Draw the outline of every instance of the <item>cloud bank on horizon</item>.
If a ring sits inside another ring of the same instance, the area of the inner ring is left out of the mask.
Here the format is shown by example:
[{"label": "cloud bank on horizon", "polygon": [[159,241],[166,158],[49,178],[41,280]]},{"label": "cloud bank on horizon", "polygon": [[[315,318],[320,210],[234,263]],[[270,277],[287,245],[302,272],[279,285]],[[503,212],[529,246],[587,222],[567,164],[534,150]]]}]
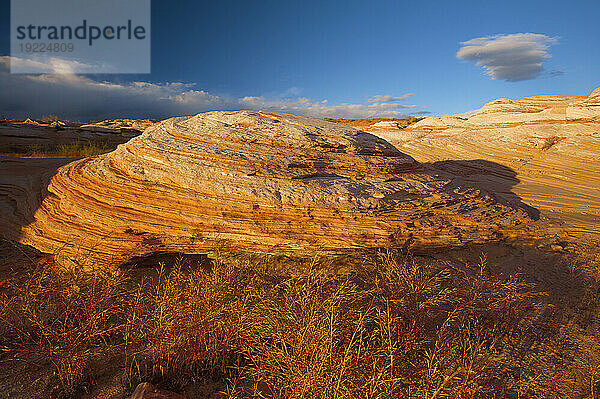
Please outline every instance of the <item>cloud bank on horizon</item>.
[{"label": "cloud bank on horizon", "polygon": [[539,76],[544,69],[543,62],[551,57],[548,51],[550,46],[556,43],[559,39],[542,34],[528,33],[516,33],[475,38],[461,43],[462,46],[456,54],[457,58],[473,62],[483,67],[492,79],[502,80],[513,82],[534,79]]},{"label": "cloud bank on horizon", "polygon": [[57,61],[48,65],[49,71],[63,72],[63,74],[50,73],[38,75],[27,75],[9,74],[10,62],[31,62],[29,61],[3,55],[0,59],[0,86],[4,88],[0,94],[0,109],[6,114],[1,116],[17,118],[36,117],[51,114],[57,114],[62,118],[83,121],[124,117],[161,119],[174,116],[195,114],[213,110],[231,110],[250,109],[276,111],[310,116],[320,118],[328,117],[357,118],[379,117],[400,118],[429,113],[413,105],[398,104],[413,94],[407,94],[400,96],[382,95],[373,97],[365,104],[349,104],[329,105],[327,100],[316,102],[306,98],[270,98],[251,96],[232,98],[214,95],[202,90],[197,90],[192,83],[161,83],[141,82],[119,83],[98,81],[86,76],[64,73],[70,67],[64,62]]},{"label": "cloud bank on horizon", "polygon": [[395,97],[396,96],[384,95],[378,95],[374,96],[367,101],[368,103],[372,103],[389,102],[402,101],[414,95],[413,93],[409,93],[404,95]]}]

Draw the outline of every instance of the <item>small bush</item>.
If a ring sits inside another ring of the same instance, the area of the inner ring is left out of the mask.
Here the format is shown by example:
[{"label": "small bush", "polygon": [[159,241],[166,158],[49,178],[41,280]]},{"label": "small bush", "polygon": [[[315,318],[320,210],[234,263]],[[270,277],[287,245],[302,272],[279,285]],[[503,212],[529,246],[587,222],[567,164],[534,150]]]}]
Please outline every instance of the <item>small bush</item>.
[{"label": "small bush", "polygon": [[[459,269],[444,262],[418,260],[396,252],[381,252],[376,255],[317,260],[232,255],[220,256],[207,268],[191,268],[182,261],[168,268],[147,272],[142,280],[130,272],[84,274],[59,272],[54,265],[39,266],[26,275],[4,282],[0,304],[0,337],[7,356],[54,369],[57,376],[50,385],[56,394],[71,396],[94,384],[93,376],[108,363],[119,365],[128,389],[141,381],[149,381],[180,391],[201,381],[216,381],[221,397],[316,398],[348,397],[367,398],[429,398],[552,397],[558,392],[566,397],[588,397],[596,388],[598,359],[593,350],[564,349],[564,336],[543,339],[537,332],[541,326],[537,307],[544,297],[519,275],[499,276],[487,269],[485,259],[476,265]],[[344,265],[344,273],[332,272],[334,265]],[[590,338],[590,349],[600,342]]]},{"label": "small bush", "polygon": [[124,276],[117,274],[96,274],[92,275],[62,272],[50,267],[40,266],[31,271],[30,275],[9,282],[2,295],[0,303],[0,329],[10,348],[22,358],[31,359],[41,365],[50,365],[54,368],[57,381],[53,382],[52,390],[61,394],[73,394],[89,381],[93,373],[92,364],[112,351],[118,346],[119,334],[124,318],[130,312],[129,293],[123,284]]},{"label": "small bush", "polygon": [[100,155],[111,151],[115,149],[115,146],[110,146],[107,142],[97,143],[89,143],[73,142],[75,143],[66,144],[58,146],[56,153],[56,155],[63,156],[81,156],[86,157]]},{"label": "small bush", "polygon": [[44,123],[49,123],[56,122],[60,121],[60,117],[58,115],[54,114],[49,114],[51,115],[44,116],[39,120]]}]

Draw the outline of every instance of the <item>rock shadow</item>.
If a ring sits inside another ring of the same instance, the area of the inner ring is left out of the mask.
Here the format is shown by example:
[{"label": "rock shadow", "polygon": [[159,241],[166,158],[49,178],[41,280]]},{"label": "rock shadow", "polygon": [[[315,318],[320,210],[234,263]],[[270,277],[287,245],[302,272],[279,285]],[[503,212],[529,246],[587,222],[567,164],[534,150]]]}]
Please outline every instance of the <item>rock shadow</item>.
[{"label": "rock shadow", "polygon": [[52,178],[57,172],[59,168],[82,157],[56,158],[27,158],[0,156],[0,217],[2,221],[0,225],[0,234],[5,238],[16,241],[20,238],[21,228],[34,222],[34,215],[48,194],[48,187]]},{"label": "rock shadow", "polygon": [[520,209],[527,213],[534,220],[540,220],[540,214],[539,210],[527,204],[515,193],[511,189],[521,181],[517,177],[517,172],[507,166],[490,161],[481,159],[474,160],[452,160],[440,161],[426,164],[435,169],[443,171],[449,174],[452,179],[452,187],[468,187],[483,190],[500,202],[516,209]]}]

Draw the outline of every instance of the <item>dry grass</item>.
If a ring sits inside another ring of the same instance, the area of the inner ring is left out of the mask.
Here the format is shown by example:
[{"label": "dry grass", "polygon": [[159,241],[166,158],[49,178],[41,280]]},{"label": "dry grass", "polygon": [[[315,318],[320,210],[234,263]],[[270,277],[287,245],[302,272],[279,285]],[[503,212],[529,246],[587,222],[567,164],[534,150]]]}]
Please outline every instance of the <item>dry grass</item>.
[{"label": "dry grass", "polygon": [[[0,306],[0,334],[4,361],[23,361],[52,367],[56,374],[46,384],[55,397],[75,397],[94,386],[98,370],[108,363],[118,365],[127,389],[146,379],[180,392],[202,381],[218,381],[215,397],[316,398],[499,398],[566,397],[593,398],[598,389],[598,336],[596,330],[583,333],[575,322],[561,324],[561,334],[540,334],[549,322],[562,322],[540,316],[546,296],[517,273],[510,276],[493,274],[483,258],[479,264],[461,268],[442,262],[419,260],[402,254],[386,251],[371,255],[319,260],[233,255],[219,256],[210,267],[188,267],[183,260],[170,267],[150,270],[140,279],[139,271],[86,274],[60,271],[53,265],[39,265],[30,272],[4,281]],[[597,297],[590,300],[596,318],[599,303]],[[343,272],[331,271],[343,264]]]},{"label": "dry grass", "polygon": [[101,141],[91,142],[74,141],[66,144],[33,144],[26,147],[10,146],[0,146],[0,155],[22,157],[22,156],[38,158],[47,157],[73,157],[77,156],[86,157],[103,154],[114,150],[119,143],[99,142]]},{"label": "dry grass", "polygon": [[16,358],[42,365],[50,364],[56,372],[56,380],[49,382],[51,391],[66,394],[73,394],[91,382],[92,364],[98,359],[113,351],[118,344],[115,340],[126,316],[130,311],[129,293],[124,286],[122,277],[118,275],[101,275],[75,274],[60,272],[51,267],[41,266],[31,271],[30,275],[5,282],[0,311],[3,346],[13,351]]}]

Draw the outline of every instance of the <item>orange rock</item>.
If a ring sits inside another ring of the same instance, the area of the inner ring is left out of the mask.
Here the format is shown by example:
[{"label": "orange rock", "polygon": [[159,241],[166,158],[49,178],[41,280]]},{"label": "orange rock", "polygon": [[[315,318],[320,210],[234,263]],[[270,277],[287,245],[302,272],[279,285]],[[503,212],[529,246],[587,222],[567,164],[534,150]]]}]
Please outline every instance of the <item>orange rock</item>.
[{"label": "orange rock", "polygon": [[[144,133],[105,155],[78,160],[60,168],[48,185],[47,194],[37,209],[22,210],[20,200],[6,201],[18,217],[11,225],[22,224],[14,238],[46,252],[55,253],[64,264],[74,261],[88,267],[101,266],[160,251],[192,253],[205,253],[221,248],[237,250],[295,254],[330,253],[362,248],[410,246],[420,250],[482,242],[531,233],[531,217],[517,205],[498,201],[479,187],[457,176],[479,165],[462,164],[437,166],[420,164],[384,140],[353,128],[305,117],[264,112],[241,111],[237,112],[210,112],[190,117],[171,118],[146,129]],[[10,176],[0,176],[0,187],[28,185],[25,180],[15,183]],[[29,187],[22,187],[19,192],[26,197],[43,195]],[[16,195],[6,187],[7,196]]]},{"label": "orange rock", "polygon": [[485,105],[468,119],[449,116],[427,118],[408,127],[400,132],[373,130],[373,133],[387,140],[401,150],[422,162],[431,162],[460,159],[465,160],[483,159],[517,172],[514,176],[506,177],[501,173],[489,181],[487,188],[501,197],[505,194],[502,189],[510,179],[514,181],[513,192],[530,205],[540,210],[542,214],[563,224],[569,234],[599,236],[600,230],[600,87],[587,96],[534,96],[515,101],[504,99],[495,100]]}]

